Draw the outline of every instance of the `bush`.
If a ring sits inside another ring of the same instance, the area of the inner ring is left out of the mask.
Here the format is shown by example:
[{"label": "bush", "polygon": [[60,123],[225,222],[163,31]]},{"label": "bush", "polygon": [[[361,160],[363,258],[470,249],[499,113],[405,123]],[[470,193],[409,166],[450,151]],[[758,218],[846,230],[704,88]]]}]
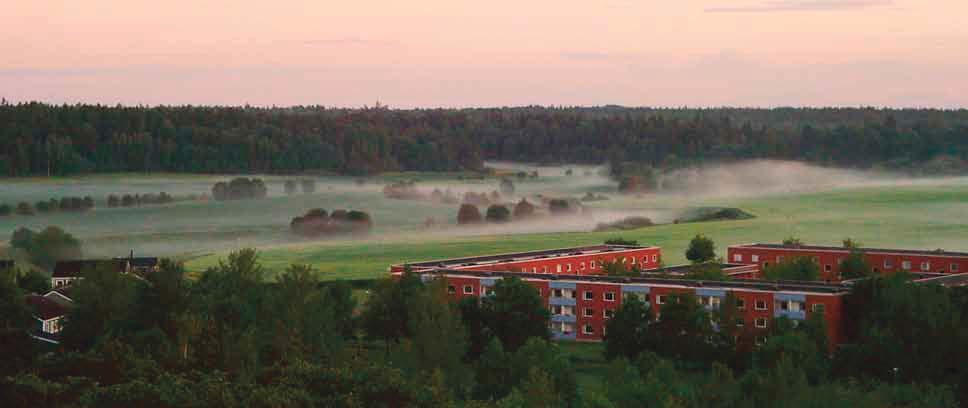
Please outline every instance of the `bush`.
[{"label": "bush", "polygon": [[638,246],[638,241],[634,240],[629,240],[619,237],[615,237],[617,238],[612,238],[605,241],[604,244],[609,245],[637,246]]},{"label": "bush", "polygon": [[355,210],[334,210],[331,214],[327,214],[326,210],[317,208],[309,210],[305,215],[293,218],[290,224],[290,228],[293,233],[305,236],[315,236],[349,234],[359,234],[368,232],[372,227],[372,220],[369,214],[363,211]]},{"label": "bush", "polygon": [[457,217],[457,222],[459,225],[474,224],[480,223],[482,221],[482,217],[480,212],[478,208],[474,205],[470,204],[462,204],[459,209]]},{"label": "bush", "polygon": [[34,211],[30,205],[30,204],[25,202],[21,202],[17,204],[16,213],[19,215],[23,215],[27,216],[34,215]]},{"label": "bush", "polygon": [[121,201],[118,196],[112,194],[108,196],[107,201],[107,205],[109,208],[113,208],[117,207],[121,205]]},{"label": "bush", "polygon": [[626,230],[629,230],[647,227],[655,225],[650,218],[634,216],[633,217],[629,217],[610,223],[598,223],[594,231]]},{"label": "bush", "polygon": [[522,219],[527,218],[533,216],[536,208],[523,197],[519,203],[514,206],[513,216],[517,219]]},{"label": "bush", "polygon": [[312,179],[305,179],[301,181],[302,192],[305,194],[311,194],[315,192],[316,190],[316,181]]},{"label": "bush", "polygon": [[690,241],[689,246],[685,254],[687,259],[694,263],[700,263],[712,261],[715,257],[715,243],[709,238],[700,234],[697,235]]},{"label": "bush", "polygon": [[267,188],[262,180],[257,178],[250,178],[241,177],[235,178],[228,182],[219,182],[214,185],[212,189],[212,194],[215,199],[221,201],[227,200],[258,199],[265,198],[268,192]]},{"label": "bush", "polygon": [[500,183],[500,192],[505,195],[510,195],[514,194],[515,190],[514,184],[512,180],[508,178],[503,178]]},{"label": "bush", "polygon": [[505,223],[510,221],[510,211],[503,205],[490,205],[487,210],[485,218],[487,222],[496,223]]},{"label": "bush", "polygon": [[554,215],[561,215],[573,213],[577,211],[577,208],[573,208],[570,204],[568,200],[562,199],[553,199],[549,201],[549,211]]}]

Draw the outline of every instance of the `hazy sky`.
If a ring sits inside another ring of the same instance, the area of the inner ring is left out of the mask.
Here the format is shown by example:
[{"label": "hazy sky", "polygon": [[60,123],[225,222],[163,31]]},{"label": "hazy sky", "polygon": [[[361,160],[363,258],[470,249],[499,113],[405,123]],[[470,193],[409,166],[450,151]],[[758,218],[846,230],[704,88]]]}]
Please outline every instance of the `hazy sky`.
[{"label": "hazy sky", "polygon": [[543,105],[764,106],[841,105],[968,107],[968,0],[500,0],[478,1],[448,0],[295,0],[253,1],[31,0],[5,2],[0,11],[0,96],[12,101],[85,102],[136,104],[217,104],[361,106],[379,101],[392,107]]}]

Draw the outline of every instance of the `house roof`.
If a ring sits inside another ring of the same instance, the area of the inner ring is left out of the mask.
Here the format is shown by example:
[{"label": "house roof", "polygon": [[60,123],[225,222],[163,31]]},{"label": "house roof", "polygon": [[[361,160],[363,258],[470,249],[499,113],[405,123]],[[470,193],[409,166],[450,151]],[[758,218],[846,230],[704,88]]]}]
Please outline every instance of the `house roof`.
[{"label": "house roof", "polygon": [[56,278],[73,277],[79,277],[85,270],[96,267],[103,263],[113,264],[118,272],[123,272],[125,268],[124,262],[116,260],[72,260],[68,261],[58,261],[55,266],[52,277]]},{"label": "house roof", "polygon": [[[964,252],[941,250],[896,249],[874,248],[865,248],[857,248],[858,251],[868,253],[885,253],[934,256],[968,257],[968,252]],[[840,246],[801,245],[795,246],[791,246],[780,244],[755,243],[753,244],[740,245],[730,246],[736,248],[757,248],[806,251],[825,251],[848,252],[850,249]]]},{"label": "house roof", "polygon": [[156,257],[118,257],[113,259],[116,261],[123,262],[128,262],[131,267],[144,268],[151,268],[157,266],[160,260]]},{"label": "house roof", "polygon": [[44,320],[48,320],[64,316],[67,312],[66,308],[60,304],[43,296],[37,295],[25,295],[25,301],[32,310],[34,316],[39,319]]},{"label": "house roof", "polygon": [[656,248],[651,246],[600,245],[589,246],[511,253],[479,256],[409,263],[405,264],[413,267],[448,268],[487,265],[502,263],[524,261],[559,257],[564,256],[598,254],[627,251],[651,248]]},{"label": "house roof", "polygon": [[557,281],[592,282],[615,284],[636,284],[714,289],[738,290],[781,291],[800,292],[817,294],[834,295],[847,294],[850,290],[850,286],[842,284],[807,281],[785,281],[747,280],[709,281],[671,277],[618,277],[598,275],[566,275],[493,271],[474,271],[447,269],[443,268],[434,270],[414,272],[420,274],[445,274],[449,276],[463,276],[483,278],[498,278],[514,276],[523,279]]},{"label": "house roof", "polygon": [[73,285],[64,286],[57,288],[51,290],[44,295],[44,297],[51,298],[57,296],[68,301],[73,302],[73,298],[72,293],[74,292]]}]

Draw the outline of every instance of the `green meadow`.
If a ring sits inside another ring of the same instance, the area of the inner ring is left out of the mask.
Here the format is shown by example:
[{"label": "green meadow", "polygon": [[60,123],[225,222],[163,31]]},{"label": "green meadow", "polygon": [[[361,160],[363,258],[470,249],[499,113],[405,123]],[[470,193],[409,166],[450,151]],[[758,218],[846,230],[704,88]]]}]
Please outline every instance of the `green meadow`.
[{"label": "green meadow", "polygon": [[[363,279],[383,276],[389,264],[403,262],[602,243],[607,238],[619,236],[644,244],[661,246],[666,264],[683,263],[685,246],[693,235],[704,234],[714,239],[721,256],[729,244],[778,241],[793,235],[808,243],[839,245],[842,239],[849,237],[869,246],[961,250],[968,250],[968,186],[961,179],[924,185],[860,187],[821,192],[770,195],[742,198],[703,198],[692,200],[684,197],[640,199],[639,206],[669,208],[686,201],[700,205],[738,207],[757,216],[749,220],[670,224],[619,232],[586,232],[522,233],[475,236],[437,236],[416,232],[386,239],[375,237],[366,240],[311,243],[260,248],[260,256],[267,269],[277,272],[294,263],[311,264],[330,279]],[[224,252],[191,259],[187,263],[188,269],[197,272],[217,263]],[[555,219],[549,218],[545,222],[554,223]]]}]

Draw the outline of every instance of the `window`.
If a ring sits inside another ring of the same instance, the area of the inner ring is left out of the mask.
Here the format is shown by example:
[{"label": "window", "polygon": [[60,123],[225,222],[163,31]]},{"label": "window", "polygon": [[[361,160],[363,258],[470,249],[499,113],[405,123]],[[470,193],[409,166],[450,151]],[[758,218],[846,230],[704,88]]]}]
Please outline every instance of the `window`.
[{"label": "window", "polygon": [[890,259],[885,259],[883,265],[885,269],[888,269],[893,267],[892,262]]},{"label": "window", "polygon": [[572,264],[568,263],[570,264],[567,264],[567,271],[570,272],[572,271]]},{"label": "window", "polygon": [[742,328],[745,326],[745,322],[744,319],[740,318],[737,318],[735,323],[737,328]]},{"label": "window", "polygon": [[831,272],[832,268],[833,267],[829,264],[825,264],[824,267],[825,272]]},{"label": "window", "polygon": [[594,309],[592,308],[584,308],[583,312],[583,316],[586,317],[593,317],[594,315]]},{"label": "window", "polygon": [[825,313],[825,305],[821,303],[817,303],[812,305],[812,312],[815,313],[822,315]]},{"label": "window", "polygon": [[657,254],[653,254],[652,257],[652,262],[657,262],[658,258],[658,255]]},{"label": "window", "polygon": [[585,262],[581,262],[579,267],[580,269],[581,270],[585,270],[586,268]]},{"label": "window", "polygon": [[759,256],[755,254],[753,255],[751,255],[751,261],[754,262],[754,263],[759,261]]},{"label": "window", "polygon": [[592,291],[584,291],[583,296],[584,300],[592,300],[594,299],[594,295]]},{"label": "window", "polygon": [[929,271],[930,269],[930,262],[921,262],[920,266],[922,271]]},{"label": "window", "polygon": [[532,267],[532,273],[537,273],[537,269],[536,267]]},{"label": "window", "polygon": [[604,309],[603,313],[603,317],[606,319],[610,319],[610,318],[614,317],[615,311],[610,309]]},{"label": "window", "polygon": [[957,272],[958,270],[959,265],[957,263],[954,263],[950,264],[950,271],[953,272]]},{"label": "window", "polygon": [[631,259],[631,264],[635,265],[636,263],[637,258],[633,257],[629,258]]},{"label": "window", "polygon": [[911,266],[911,262],[909,261],[902,261],[902,269],[906,270],[910,270]]},{"label": "window", "polygon": [[664,295],[656,295],[656,303],[659,305],[665,304],[666,296]]},{"label": "window", "polygon": [[556,268],[557,273],[561,273],[562,271],[562,265],[557,263]]},{"label": "window", "polygon": [[547,274],[548,272],[548,268],[547,266],[543,266],[542,269],[542,273]]},{"label": "window", "polygon": [[485,287],[484,292],[486,296],[492,296],[496,294],[496,293],[493,287],[487,286],[489,287]]},{"label": "window", "polygon": [[470,285],[464,285],[463,288],[463,293],[466,294],[473,294],[473,287]]},{"label": "window", "polygon": [[556,305],[552,305],[551,312],[552,310],[552,314],[557,315],[566,316],[570,316],[574,315],[574,306]]},{"label": "window", "polygon": [[738,310],[745,310],[745,300],[741,298],[737,298],[736,301],[736,306]]},{"label": "window", "polygon": [[756,300],[755,303],[755,310],[761,310],[759,311],[767,310],[767,305],[766,301],[762,300]]},{"label": "window", "polygon": [[561,289],[553,289],[553,297],[564,297],[564,291]]},{"label": "window", "polygon": [[456,292],[456,287],[453,285],[448,285],[447,289],[447,293],[450,294],[455,294]]},{"label": "window", "polygon": [[733,260],[736,262],[742,262],[743,256],[742,258],[742,254],[734,254],[733,256]]},{"label": "window", "polygon": [[592,260],[591,262],[590,260],[590,269],[595,269],[596,267],[596,261]]},{"label": "window", "polygon": [[627,258],[625,257],[623,257],[622,256],[621,261],[623,264],[627,263]]},{"label": "window", "polygon": [[765,337],[761,336],[756,336],[755,339],[755,344],[758,346],[765,344]]},{"label": "window", "polygon": [[551,325],[552,326],[552,330],[560,332],[561,334],[568,335],[572,334],[574,331],[574,324],[565,322],[556,322]]},{"label": "window", "polygon": [[615,293],[613,292],[605,292],[603,295],[603,299],[606,301],[615,301]]},{"label": "window", "polygon": [[765,328],[767,327],[767,323],[766,319],[761,317],[762,318],[756,318],[755,320],[755,324],[756,328]]},{"label": "window", "polygon": [[588,335],[594,334],[595,332],[594,327],[588,324],[584,324],[582,330],[583,334]]}]

